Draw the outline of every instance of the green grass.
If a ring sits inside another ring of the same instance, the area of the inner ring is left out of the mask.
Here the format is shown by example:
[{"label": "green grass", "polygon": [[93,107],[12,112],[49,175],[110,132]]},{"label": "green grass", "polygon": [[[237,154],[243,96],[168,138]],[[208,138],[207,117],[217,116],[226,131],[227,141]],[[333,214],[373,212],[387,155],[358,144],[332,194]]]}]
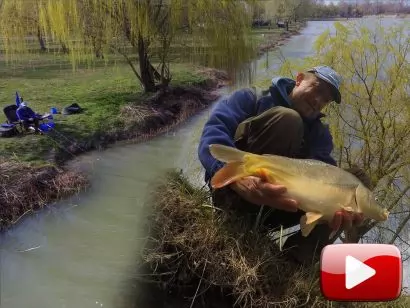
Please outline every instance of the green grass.
[{"label": "green grass", "polygon": [[[56,107],[60,111],[66,106],[76,102],[85,109],[84,113],[70,116],[55,115],[56,130],[72,137],[76,140],[87,140],[99,133],[121,126],[122,122],[118,114],[121,106],[129,102],[139,102],[142,97],[142,90],[136,77],[128,65],[124,63],[122,57],[111,55],[109,64],[105,65],[104,61],[97,61],[92,67],[85,64],[79,66],[78,70],[73,71],[71,63],[57,54],[50,53],[46,54],[35,53],[24,55],[19,55],[17,61],[5,63],[4,58],[0,58],[0,102],[2,107],[14,103],[16,90],[29,103],[33,110],[39,113],[49,112],[51,107]],[[14,158],[25,161],[42,161],[52,147],[57,145],[48,137],[29,134],[17,137],[0,139],[0,156]],[[173,64],[171,70],[173,74],[173,84],[193,84],[202,82],[205,78],[198,74],[192,66],[181,64]],[[264,29],[253,29],[250,38],[257,44],[276,39],[286,30],[282,29]],[[184,61],[191,56],[190,50],[185,48],[186,50],[173,60],[175,61]],[[0,112],[0,123],[5,122],[4,112]],[[294,23],[290,28],[296,27]]]},{"label": "green grass", "polygon": [[[266,43],[280,39],[281,35],[287,32],[286,29],[282,28],[278,28],[275,26],[271,26],[273,27],[267,27],[253,28],[251,31],[251,39],[254,39],[256,44],[261,44]],[[299,30],[298,29],[302,26],[301,22],[294,23],[294,22],[289,25],[289,31]]]},{"label": "green grass", "polygon": [[[0,88],[0,99],[2,108],[15,102],[15,91],[19,93],[34,111],[41,113],[49,112],[51,107],[56,107],[60,111],[66,106],[76,101],[84,110],[82,114],[65,116],[60,114],[55,116],[56,129],[76,139],[86,140],[99,132],[103,132],[122,124],[118,115],[121,106],[129,102],[137,102],[141,100],[142,95],[142,89],[137,79],[128,65],[123,63],[111,64],[98,63],[92,68],[82,67],[73,72],[70,62],[59,60],[53,60],[53,56],[43,55],[33,55],[32,59],[17,63],[6,64],[0,62]],[[17,159],[25,161],[32,161],[43,160],[45,155],[55,144],[49,137],[39,135],[26,134],[23,136],[0,139],[0,156],[9,157],[13,156]],[[172,66],[173,78],[172,84],[183,84],[198,83],[202,81],[203,77],[196,73],[194,69],[188,65],[176,64]],[[2,111],[0,117],[0,123],[4,123],[6,119]]]}]

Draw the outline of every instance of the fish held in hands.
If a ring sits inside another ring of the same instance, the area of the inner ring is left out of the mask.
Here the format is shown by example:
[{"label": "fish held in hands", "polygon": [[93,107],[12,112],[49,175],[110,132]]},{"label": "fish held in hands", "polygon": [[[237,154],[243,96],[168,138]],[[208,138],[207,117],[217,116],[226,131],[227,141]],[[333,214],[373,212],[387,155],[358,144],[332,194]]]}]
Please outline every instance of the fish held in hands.
[{"label": "fish held in hands", "polygon": [[388,220],[389,212],[378,204],[372,193],[360,180],[350,173],[338,167],[320,161],[308,159],[298,159],[266,154],[260,155],[247,152],[226,145],[211,144],[210,149],[211,156],[226,164],[215,173],[211,180],[211,185],[213,189],[221,188],[245,177],[250,176],[262,177],[270,183],[284,185],[287,189],[285,196],[297,200],[299,209],[305,212],[300,221],[302,236],[308,236],[318,223],[331,223],[336,212],[342,210],[362,214],[364,218],[368,218],[380,222]]}]

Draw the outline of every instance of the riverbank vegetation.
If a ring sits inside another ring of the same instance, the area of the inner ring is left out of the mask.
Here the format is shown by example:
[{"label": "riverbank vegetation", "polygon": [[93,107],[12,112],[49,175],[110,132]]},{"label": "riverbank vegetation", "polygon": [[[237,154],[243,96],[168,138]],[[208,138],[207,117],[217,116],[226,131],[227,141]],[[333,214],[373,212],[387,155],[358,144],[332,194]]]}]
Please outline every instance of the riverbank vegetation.
[{"label": "riverbank vegetation", "polygon": [[[21,215],[31,213],[52,202],[76,193],[89,184],[84,174],[66,167],[64,162],[86,151],[104,148],[111,144],[123,140],[132,140],[132,142],[142,142],[168,130],[184,121],[196,112],[205,108],[219,96],[212,92],[228,80],[225,72],[186,65],[175,65],[174,78],[167,90],[152,94],[144,94],[125,63],[110,67],[103,66],[92,69],[78,70],[74,75],[70,68],[57,68],[52,64],[34,68],[17,67],[12,71],[8,70],[8,79],[5,83],[0,98],[13,104],[14,98],[13,91],[17,89],[36,112],[45,113],[53,106],[60,110],[74,101],[83,108],[83,113],[70,115],[56,114],[53,120],[55,124],[55,129],[42,135],[26,133],[9,138],[2,138],[0,144],[0,173],[2,177],[0,199],[1,208],[0,215],[0,229],[6,228],[14,224]],[[2,114],[0,120],[5,121]]]},{"label": "riverbank vegetation", "polygon": [[83,189],[88,183],[85,176],[77,172],[68,170],[64,170],[53,165],[36,165],[31,163],[6,160],[0,158],[0,206],[0,231],[4,230],[10,226],[18,223],[21,218],[26,215],[31,214],[47,205],[52,200],[56,200],[67,197],[76,193]]},{"label": "riverbank vegetation", "polygon": [[[16,158],[23,161],[40,162],[46,161],[52,163],[79,153],[85,150],[98,148],[107,144],[109,138],[118,135],[118,140],[124,139],[127,133],[131,136],[133,128],[139,125],[149,125],[141,122],[148,117],[159,112],[159,102],[151,107],[147,105],[151,95],[144,94],[139,84],[135,82],[133,74],[129,69],[126,63],[118,63],[114,65],[107,65],[101,62],[93,68],[79,68],[74,74],[69,63],[63,61],[55,62],[52,56],[39,55],[12,67],[2,65],[2,74],[8,76],[2,83],[1,101],[7,104],[14,104],[14,96],[16,89],[33,110],[42,114],[50,111],[50,107],[55,107],[61,112],[63,108],[75,102],[83,108],[83,113],[68,115],[54,114],[55,130],[43,135],[35,135],[27,133],[9,138],[2,138],[0,145],[1,156],[6,159]],[[197,88],[196,97],[198,101],[205,98],[206,94],[197,89],[208,90],[215,89],[225,81],[226,74],[193,66],[173,64],[174,76],[172,87],[185,87],[185,92],[191,87],[193,93]],[[6,120],[5,115],[1,113],[0,120],[3,124]],[[207,101],[213,100],[212,95]],[[155,130],[154,125],[151,130]]]},{"label": "riverbank vegetation", "polygon": [[[216,1],[216,7],[210,7],[207,1],[201,8],[201,12],[210,14],[202,24],[193,23],[191,18],[200,14],[189,6],[202,1],[193,1],[185,6],[176,2],[170,8],[164,3],[160,6],[135,6],[134,2],[121,1],[122,5],[131,5],[131,10],[125,15],[117,16],[119,7],[103,7],[112,2],[78,1],[56,1],[47,5],[42,1],[19,1],[1,1],[1,13],[0,29],[2,36],[0,47],[2,54],[0,61],[3,78],[0,98],[4,106],[14,104],[16,90],[34,111],[43,114],[53,107],[59,111],[75,102],[82,108],[82,113],[69,115],[53,114],[54,129],[42,135],[25,133],[9,138],[2,138],[0,144],[1,159],[13,165],[14,172],[20,167],[20,176],[25,172],[32,173],[26,162],[39,172],[50,172],[50,176],[56,174],[43,165],[54,165],[60,172],[69,171],[65,169],[64,162],[85,151],[101,149],[120,140],[144,141],[174,127],[218,98],[215,90],[229,82],[234,82],[235,69],[259,53],[272,48],[297,31],[304,23],[294,23],[289,30],[273,27],[251,31],[250,17],[236,5],[233,11],[228,7],[221,8],[222,1]],[[33,209],[58,199],[60,195],[48,194],[40,198],[33,181],[28,200],[33,201]],[[26,202],[20,202],[20,208],[8,198],[5,190],[4,208],[13,207],[13,217],[28,212]],[[223,21],[219,13],[233,21],[234,27],[221,30]],[[140,24],[136,21],[154,14],[157,19],[150,19],[149,24]],[[187,15],[174,16],[169,13],[181,8]],[[166,29],[158,20],[162,18],[172,28]],[[110,15],[109,22],[100,25],[106,13]],[[3,112],[0,116],[1,123],[7,122]],[[205,30],[208,41],[199,35]],[[115,40],[108,40],[109,35],[117,35]],[[11,222],[15,220],[4,216],[4,221]],[[73,193],[79,187],[73,181]],[[211,66],[221,67],[225,70],[207,68]],[[211,35],[219,32],[217,39]],[[231,37],[241,38],[234,42]]]},{"label": "riverbank vegetation", "polygon": [[151,291],[142,298],[133,307],[207,307],[313,307],[389,307],[406,308],[410,303],[410,298],[403,296],[393,302],[383,303],[341,303],[328,301],[321,296],[318,264],[301,267],[287,260],[284,252],[279,248],[282,239],[279,233],[272,234],[267,230],[261,230],[255,225],[255,221],[247,221],[233,213],[213,207],[208,190],[193,186],[183,173],[172,171],[159,183],[146,209],[150,214],[146,221],[148,235],[146,246],[140,259],[140,287]]},{"label": "riverbank vegetation", "polygon": [[[24,134],[7,139],[2,139],[0,145],[2,160],[8,163],[1,166],[7,170],[12,164],[12,171],[21,177],[27,172],[29,189],[19,189],[31,206],[19,199],[9,197],[15,193],[10,187],[16,184],[13,177],[6,181],[7,187],[2,193],[2,226],[14,222],[16,217],[47,203],[59,198],[63,194],[42,193],[39,189],[42,180],[30,179],[30,173],[45,172],[51,177],[58,175],[52,169],[45,167],[44,163],[51,163],[68,173],[60,163],[82,152],[98,148],[122,139],[145,140],[176,125],[217,98],[213,91],[227,80],[226,73],[204,68],[213,65],[212,59],[229,59],[218,63],[229,66],[230,61],[247,60],[254,52],[252,40],[248,40],[250,25],[249,18],[243,6],[219,1],[160,2],[110,1],[43,1],[5,0],[0,3],[0,24],[3,77],[1,98],[5,105],[14,104],[14,95],[17,90],[36,112],[43,113],[54,107],[60,110],[75,101],[83,109],[82,113],[68,116],[54,115],[55,129],[42,135]],[[65,184],[73,185],[73,192],[77,187],[76,180]],[[191,66],[191,62],[200,62],[201,68]],[[30,162],[35,168],[36,172],[24,162]],[[60,190],[56,185],[50,185],[50,189]],[[230,20],[228,28],[224,24],[225,20]],[[5,122],[3,114],[0,119]]]},{"label": "riverbank vegetation", "polygon": [[[141,266],[153,286],[162,291],[163,299],[179,307],[214,307],[216,302],[221,307],[330,307],[408,307],[410,298],[404,294],[394,302],[384,303],[329,303],[320,295],[318,264],[302,268],[288,261],[280,248],[285,236],[258,229],[254,221],[245,221],[228,212],[212,206],[208,189],[195,187],[182,173],[170,173],[149,204],[154,207],[149,219],[148,242],[141,259]],[[408,249],[410,245],[409,231],[410,209],[410,158],[409,154],[410,106],[408,79],[410,68],[408,60],[410,45],[406,24],[391,27],[387,30],[377,24],[368,27],[355,23],[344,25],[336,23],[337,37],[326,32],[316,40],[315,55],[298,61],[285,61],[279,69],[278,74],[294,78],[294,73],[319,64],[327,64],[333,67],[345,77],[341,91],[343,99],[342,105],[328,105],[326,121],[334,134],[335,150],[334,154],[340,167],[357,166],[365,171],[371,179],[371,187],[380,204],[391,212],[389,218],[383,225],[367,220],[360,226],[342,234],[339,239],[344,242],[385,243],[397,245],[405,262],[409,259]]]},{"label": "riverbank vegetation", "polygon": [[[278,27],[250,31],[253,7],[229,2],[192,0],[184,4],[179,1],[161,2],[157,4],[124,0],[114,3],[110,1],[55,1],[47,4],[43,1],[1,1],[0,29],[2,37],[0,46],[4,56],[1,60],[2,74],[8,78],[3,81],[2,101],[7,105],[13,104],[15,91],[25,98],[36,112],[44,113],[55,107],[59,110],[72,103],[77,103],[85,111],[81,114],[70,116],[55,115],[56,128],[46,136],[53,137],[53,132],[62,132],[55,139],[32,135],[4,140],[0,146],[2,154],[6,159],[15,156],[24,161],[60,161],[85,150],[98,148],[116,140],[134,137],[138,125],[153,134],[157,127],[138,123],[162,112],[161,118],[165,118],[166,105],[159,107],[169,87],[184,87],[184,92],[189,92],[188,86],[192,87],[192,95],[203,102],[207,99],[198,96],[216,97],[198,90],[212,91],[229,78],[233,83],[238,75],[234,71],[243,69],[246,64],[258,54],[276,46],[284,39],[297,32],[302,23],[296,23],[287,31]],[[202,67],[220,67],[227,74],[201,68],[194,68],[190,63],[197,63]],[[148,93],[155,93],[156,106],[146,106],[151,100]],[[125,104],[143,105],[135,110]],[[224,26],[225,20],[230,20],[228,28]],[[0,115],[0,120],[5,121],[4,115]],[[185,97],[180,96],[181,104]],[[174,112],[167,110],[169,115]]]}]

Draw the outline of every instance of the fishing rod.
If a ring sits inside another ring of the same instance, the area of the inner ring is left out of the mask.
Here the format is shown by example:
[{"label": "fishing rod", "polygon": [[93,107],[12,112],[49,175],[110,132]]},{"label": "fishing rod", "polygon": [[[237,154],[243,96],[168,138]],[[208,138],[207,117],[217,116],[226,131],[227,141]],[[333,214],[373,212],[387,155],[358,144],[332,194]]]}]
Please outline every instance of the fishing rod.
[{"label": "fishing rod", "polygon": [[59,142],[53,138],[48,134],[43,134],[45,135],[53,142],[59,147],[69,154],[75,158],[76,158],[76,155],[72,152],[69,150]]},{"label": "fishing rod", "polygon": [[[82,147],[79,144],[78,140],[75,139],[71,137],[70,138],[65,135],[57,130],[53,127],[47,123],[44,123],[46,126],[59,136],[63,138],[67,141],[69,142],[79,149],[84,152],[86,152],[86,150]],[[50,135],[45,132],[47,131],[41,131],[46,135],[47,135],[52,139],[54,140]]]}]

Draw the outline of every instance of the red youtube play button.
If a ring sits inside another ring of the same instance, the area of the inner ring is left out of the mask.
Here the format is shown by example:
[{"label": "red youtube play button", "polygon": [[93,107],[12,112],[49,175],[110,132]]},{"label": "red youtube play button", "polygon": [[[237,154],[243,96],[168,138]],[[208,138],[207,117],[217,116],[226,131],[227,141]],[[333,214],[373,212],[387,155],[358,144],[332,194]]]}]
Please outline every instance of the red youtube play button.
[{"label": "red youtube play button", "polygon": [[394,245],[376,244],[335,244],[326,246],[322,251],[321,260],[321,287],[323,295],[329,300],[342,301],[387,301],[396,299],[401,294],[402,280],[402,262],[400,252]]}]

